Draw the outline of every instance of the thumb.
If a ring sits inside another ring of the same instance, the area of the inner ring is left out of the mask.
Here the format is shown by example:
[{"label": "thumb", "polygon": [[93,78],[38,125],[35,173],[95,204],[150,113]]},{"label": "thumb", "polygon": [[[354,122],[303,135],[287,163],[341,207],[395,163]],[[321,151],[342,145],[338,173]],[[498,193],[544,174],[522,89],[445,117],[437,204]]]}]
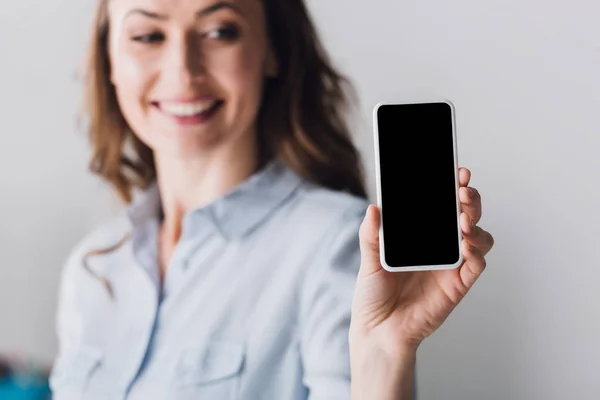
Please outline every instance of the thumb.
[{"label": "thumb", "polygon": [[367,209],[365,216],[359,230],[359,235],[361,258],[360,275],[367,276],[372,274],[382,269],[380,262],[379,245],[380,211],[378,207],[372,204]]}]

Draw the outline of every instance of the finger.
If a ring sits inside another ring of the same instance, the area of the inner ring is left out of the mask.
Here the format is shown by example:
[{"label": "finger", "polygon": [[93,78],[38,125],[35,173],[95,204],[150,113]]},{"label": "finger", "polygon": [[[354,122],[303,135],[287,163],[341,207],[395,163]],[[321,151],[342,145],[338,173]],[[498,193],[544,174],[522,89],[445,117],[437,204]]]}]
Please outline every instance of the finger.
[{"label": "finger", "polygon": [[472,245],[478,248],[479,251],[484,255],[485,255],[491,250],[494,245],[494,239],[492,235],[488,232],[474,224],[472,219],[465,213],[461,213],[460,218],[460,222],[461,228],[463,235],[468,242]]},{"label": "finger", "polygon": [[359,231],[359,236],[361,256],[361,263],[359,275],[367,276],[377,272],[382,269],[380,262],[379,247],[380,212],[378,207],[374,205],[370,205],[367,210]]},{"label": "finger", "polygon": [[474,236],[466,237],[465,238],[469,244],[477,248],[480,253],[484,256],[490,252],[493,247],[495,242],[493,236],[488,232],[479,227],[475,227],[476,232]]},{"label": "finger", "polygon": [[471,178],[471,171],[466,168],[462,167],[460,168],[459,169],[459,187],[468,186]]},{"label": "finger", "polygon": [[478,190],[474,188],[470,187],[460,187],[459,190],[459,199],[461,204],[461,210],[465,212],[472,219],[477,223],[480,221],[482,214],[482,203],[481,196]]},{"label": "finger", "polygon": [[470,245],[465,239],[462,243],[462,251],[464,259],[465,260],[459,271],[461,279],[467,290],[471,288],[486,268],[487,264],[485,259],[478,249]]}]

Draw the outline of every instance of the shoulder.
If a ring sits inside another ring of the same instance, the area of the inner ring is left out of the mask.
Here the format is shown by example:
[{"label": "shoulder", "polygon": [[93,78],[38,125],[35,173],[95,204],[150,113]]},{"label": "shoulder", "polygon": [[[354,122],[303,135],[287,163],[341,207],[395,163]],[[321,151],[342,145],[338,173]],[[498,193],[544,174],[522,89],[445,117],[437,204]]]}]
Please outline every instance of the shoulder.
[{"label": "shoulder", "polygon": [[91,251],[107,248],[113,246],[123,238],[128,233],[130,225],[125,213],[122,213],[95,227],[83,235],[81,239],[77,242],[75,244],[70,254],[69,258],[78,257],[86,254]]},{"label": "shoulder", "polygon": [[369,204],[369,200],[349,193],[333,190],[309,183],[306,183],[300,186],[297,196],[298,202],[298,211],[302,218],[317,222],[321,225],[337,222],[342,223],[346,222],[350,223],[362,220]]},{"label": "shoulder", "polygon": [[83,270],[84,259],[90,254],[96,251],[108,249],[116,245],[125,238],[129,231],[129,222],[125,213],[120,213],[88,231],[76,242],[67,255],[62,273],[63,280],[70,279],[78,279],[78,276]]},{"label": "shoulder", "polygon": [[352,296],[352,292],[360,264],[359,230],[370,202],[366,199],[348,193],[336,191],[310,184],[300,187],[298,195],[297,219],[294,224],[294,233],[310,239],[308,241],[300,240],[298,246],[308,242],[311,247],[307,253],[308,261],[304,266],[303,292],[301,306],[303,315],[318,302],[334,300],[340,306],[337,310],[344,314]]},{"label": "shoulder", "polygon": [[288,248],[294,246],[305,249],[310,247],[313,260],[318,263],[325,261],[330,262],[334,258],[355,257],[359,250],[359,230],[369,204],[369,200],[344,192],[336,191],[305,182],[298,189],[291,207],[284,211],[285,229],[279,223],[278,232],[283,233],[289,242]]}]

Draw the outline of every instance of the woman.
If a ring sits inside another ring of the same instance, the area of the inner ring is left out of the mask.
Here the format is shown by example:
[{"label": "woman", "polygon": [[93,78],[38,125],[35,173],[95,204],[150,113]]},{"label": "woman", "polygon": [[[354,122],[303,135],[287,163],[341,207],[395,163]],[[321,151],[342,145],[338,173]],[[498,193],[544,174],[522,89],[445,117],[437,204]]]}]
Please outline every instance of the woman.
[{"label": "woman", "polygon": [[[59,350],[51,380],[55,399],[325,399],[374,398],[372,385],[382,388],[370,365],[379,365],[400,373],[385,393],[410,394],[417,345],[443,321],[481,272],[491,238],[482,230],[473,242],[480,250],[465,250],[466,264],[458,271],[397,276],[380,272],[376,252],[377,211],[370,207],[361,232],[362,252],[358,235],[368,204],[357,150],[352,143],[344,120],[345,82],[325,57],[302,0],[100,0],[95,20],[87,76],[87,109],[92,150],[92,170],[107,181],[128,205],[126,212],[88,235],[73,249],[63,273],[57,322]],[[477,196],[465,198],[464,212],[477,221],[481,207]],[[353,317],[350,329],[352,300],[360,266]],[[468,185],[468,170],[463,170],[462,185]]]}]

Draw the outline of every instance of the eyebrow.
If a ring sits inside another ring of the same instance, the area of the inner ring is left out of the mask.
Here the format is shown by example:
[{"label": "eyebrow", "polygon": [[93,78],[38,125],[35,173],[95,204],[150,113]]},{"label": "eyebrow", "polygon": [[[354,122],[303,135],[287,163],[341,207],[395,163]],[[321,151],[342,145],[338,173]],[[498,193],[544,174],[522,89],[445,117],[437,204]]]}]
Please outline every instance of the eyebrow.
[{"label": "eyebrow", "polygon": [[[196,17],[203,17],[209,15],[218,11],[222,9],[229,9],[241,15],[242,13],[239,7],[233,3],[225,1],[219,1],[203,9],[196,12]],[[152,19],[165,20],[169,18],[165,15],[138,8],[136,8],[129,11],[126,15],[126,17],[133,14],[138,14]]]},{"label": "eyebrow", "polygon": [[224,9],[229,9],[239,14],[242,14],[241,10],[236,4],[229,2],[224,1],[220,1],[196,13],[196,17],[205,16],[211,14],[219,10]]}]

